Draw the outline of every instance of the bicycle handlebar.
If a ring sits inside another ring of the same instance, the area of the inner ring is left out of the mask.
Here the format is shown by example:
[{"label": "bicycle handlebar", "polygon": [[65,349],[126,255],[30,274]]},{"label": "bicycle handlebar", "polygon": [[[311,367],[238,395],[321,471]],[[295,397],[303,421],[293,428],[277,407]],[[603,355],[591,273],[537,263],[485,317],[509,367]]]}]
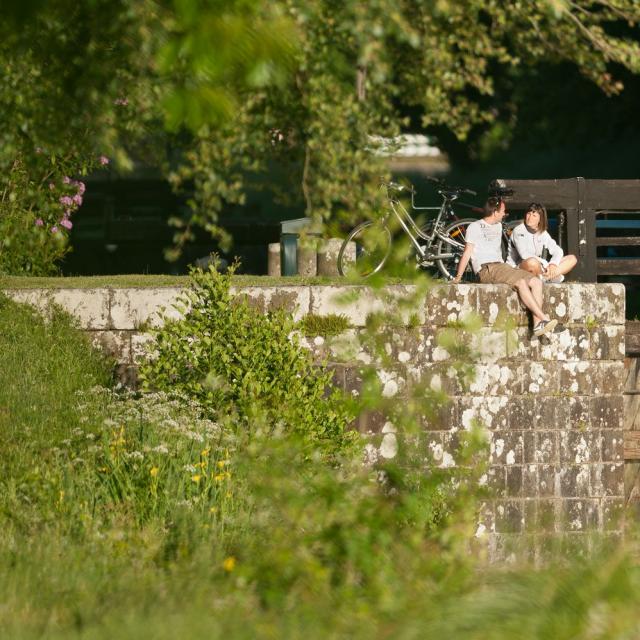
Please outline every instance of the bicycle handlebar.
[{"label": "bicycle handlebar", "polygon": [[[476,196],[477,192],[467,188],[451,186],[446,184],[443,179],[428,176],[427,180],[436,184],[440,187],[439,192],[441,195],[446,192],[458,195],[466,194]],[[410,193],[415,194],[416,192],[414,186],[408,186],[392,181],[388,182],[383,182],[382,185],[388,189],[400,192],[407,191]]]},{"label": "bicycle handlebar", "polygon": [[456,192],[459,194],[466,194],[476,196],[477,192],[467,188],[460,187],[448,185],[445,182],[442,178],[438,178],[429,176],[428,175],[427,180],[441,187],[443,191]]}]

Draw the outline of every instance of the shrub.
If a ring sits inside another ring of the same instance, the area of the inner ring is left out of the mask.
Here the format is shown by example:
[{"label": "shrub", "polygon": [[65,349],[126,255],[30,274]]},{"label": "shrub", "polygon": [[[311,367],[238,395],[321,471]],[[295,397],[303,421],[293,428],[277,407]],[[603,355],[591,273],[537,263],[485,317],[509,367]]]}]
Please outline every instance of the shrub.
[{"label": "shrub", "polygon": [[291,316],[280,310],[264,315],[255,311],[246,299],[239,297],[233,298],[230,292],[230,281],[236,266],[223,275],[213,266],[207,271],[192,271],[190,289],[181,302],[185,318],[177,320],[164,318],[164,326],[155,332],[154,353],[141,367],[141,379],[144,390],[178,391],[197,400],[208,416],[218,419],[227,416],[235,418],[248,428],[264,426],[271,430],[282,429],[301,434],[306,442],[325,451],[336,451],[356,440],[355,434],[346,430],[352,418],[338,390],[331,390],[331,372],[314,364],[311,355],[299,345],[294,332],[296,326]]}]

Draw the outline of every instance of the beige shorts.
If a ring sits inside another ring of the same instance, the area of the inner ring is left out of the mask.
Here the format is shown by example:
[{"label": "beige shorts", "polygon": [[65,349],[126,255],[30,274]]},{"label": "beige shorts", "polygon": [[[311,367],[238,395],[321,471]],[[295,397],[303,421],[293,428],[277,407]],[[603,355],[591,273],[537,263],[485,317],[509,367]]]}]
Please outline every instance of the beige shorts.
[{"label": "beige shorts", "polygon": [[533,274],[525,270],[511,266],[505,263],[485,263],[477,274],[479,281],[484,284],[507,284],[515,288],[516,283],[524,279],[526,281],[535,277]]}]

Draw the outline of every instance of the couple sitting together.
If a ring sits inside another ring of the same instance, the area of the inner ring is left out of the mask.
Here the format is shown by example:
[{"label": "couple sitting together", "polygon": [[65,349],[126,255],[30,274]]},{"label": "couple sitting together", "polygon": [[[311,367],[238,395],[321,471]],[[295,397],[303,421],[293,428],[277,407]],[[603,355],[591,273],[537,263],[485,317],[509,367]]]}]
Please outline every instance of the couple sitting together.
[{"label": "couple sitting together", "polygon": [[470,260],[474,272],[481,283],[492,284],[506,283],[516,290],[522,303],[531,311],[533,319],[533,335],[537,337],[553,332],[557,325],[557,319],[552,319],[542,310],[543,300],[542,288],[544,282],[562,283],[564,276],[578,263],[574,255],[564,256],[562,249],[551,237],[547,230],[548,224],[546,209],[540,204],[532,203],[526,211],[523,223],[515,227],[510,238],[507,262],[502,258],[502,221],[507,215],[505,201],[499,197],[490,197],[485,205],[483,218],[470,224],[467,229],[465,240],[466,244],[453,282],[459,282]]}]

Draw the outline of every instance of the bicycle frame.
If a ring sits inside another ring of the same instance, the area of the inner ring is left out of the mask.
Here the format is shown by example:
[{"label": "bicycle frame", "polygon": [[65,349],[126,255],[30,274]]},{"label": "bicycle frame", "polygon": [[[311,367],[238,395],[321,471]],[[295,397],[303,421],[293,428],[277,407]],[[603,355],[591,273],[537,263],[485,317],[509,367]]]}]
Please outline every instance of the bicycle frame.
[{"label": "bicycle frame", "polygon": [[[443,201],[441,207],[424,207],[416,206],[414,199],[415,194],[412,190],[411,195],[412,210],[424,210],[439,211],[433,223],[431,234],[427,235],[417,225],[410,214],[398,198],[390,196],[388,197],[391,208],[403,230],[406,232],[419,255],[424,260],[427,256],[428,252],[437,237],[451,245],[450,238],[441,233],[441,220],[445,214],[452,214],[451,207],[451,203],[457,199],[457,196],[447,197],[443,196]],[[428,259],[433,260],[452,257],[454,254],[441,254],[433,256],[429,254]],[[419,245],[418,238],[425,240],[427,244],[423,245]]]}]

